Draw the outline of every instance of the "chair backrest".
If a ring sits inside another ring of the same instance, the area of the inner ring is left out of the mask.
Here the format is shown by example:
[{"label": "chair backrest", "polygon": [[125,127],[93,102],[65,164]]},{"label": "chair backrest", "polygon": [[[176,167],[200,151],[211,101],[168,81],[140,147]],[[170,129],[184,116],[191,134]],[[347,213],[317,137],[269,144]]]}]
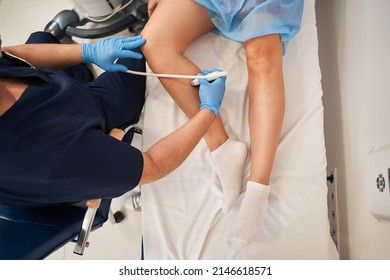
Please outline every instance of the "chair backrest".
[{"label": "chair backrest", "polygon": [[[74,204],[65,204],[40,207],[35,207],[13,206],[0,204],[0,259],[5,260],[11,260],[26,259],[30,260],[37,259],[43,259],[78,236],[87,209]],[[108,218],[111,199],[106,199],[102,201],[93,221],[92,230],[102,226]]]}]

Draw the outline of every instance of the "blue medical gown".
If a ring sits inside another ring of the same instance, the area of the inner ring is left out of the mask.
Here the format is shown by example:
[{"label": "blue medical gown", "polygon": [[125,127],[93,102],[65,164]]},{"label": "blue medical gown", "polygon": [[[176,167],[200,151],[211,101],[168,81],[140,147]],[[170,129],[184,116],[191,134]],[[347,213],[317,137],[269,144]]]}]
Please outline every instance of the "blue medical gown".
[{"label": "blue medical gown", "polygon": [[229,38],[239,42],[244,42],[250,39],[270,34],[280,34],[283,45],[283,52],[284,54],[288,43],[300,30],[301,21],[302,17],[304,0],[196,0],[194,1],[203,6],[207,9],[213,23],[220,33]]}]

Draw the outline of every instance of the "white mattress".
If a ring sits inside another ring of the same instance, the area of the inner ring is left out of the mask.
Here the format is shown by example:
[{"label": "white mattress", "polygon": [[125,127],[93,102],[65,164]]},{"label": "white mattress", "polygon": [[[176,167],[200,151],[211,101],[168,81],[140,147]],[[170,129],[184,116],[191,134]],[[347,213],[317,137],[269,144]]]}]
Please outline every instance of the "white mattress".
[{"label": "white mattress", "polygon": [[[269,210],[261,231],[256,240],[247,247],[240,250],[227,249],[224,243],[226,238],[225,234],[237,215],[243,192],[234,207],[227,215],[221,213],[222,193],[221,185],[205,142],[201,141],[186,161],[177,169],[166,177],[154,183],[142,186],[142,225],[145,259],[337,259],[338,255],[329,233],[327,210],[326,163],[323,123],[323,113],[321,79],[318,57],[318,44],[314,5],[314,0],[305,0],[305,4],[302,28],[298,36],[289,43],[284,61],[284,69],[286,100],[286,112],[280,141],[270,183]],[[244,51],[242,45],[214,34],[207,34],[195,42],[186,53],[202,70],[215,67],[229,71],[227,89],[221,110],[226,129],[230,137],[249,143],[247,82],[247,74]],[[183,124],[187,119],[163,88],[156,78],[147,78],[147,96],[143,119],[143,151],[147,149],[158,140]],[[243,183],[244,187],[248,177],[249,164],[248,160]]]}]

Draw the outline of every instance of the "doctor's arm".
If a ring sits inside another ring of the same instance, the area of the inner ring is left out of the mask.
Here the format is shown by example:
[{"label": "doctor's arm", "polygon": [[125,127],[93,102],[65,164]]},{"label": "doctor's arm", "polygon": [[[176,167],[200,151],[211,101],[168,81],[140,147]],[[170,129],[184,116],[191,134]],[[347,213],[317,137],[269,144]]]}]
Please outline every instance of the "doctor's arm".
[{"label": "doctor's arm", "polygon": [[[199,112],[182,126],[170,134],[166,136],[157,142],[147,151],[142,153],[144,162],[142,175],[139,184],[146,184],[157,180],[167,175],[179,166],[189,155],[207,131],[219,113],[219,108],[222,102],[225,90],[225,85],[226,77],[222,77],[212,82],[200,79],[199,95],[201,103]],[[111,136],[121,141],[125,133],[121,129],[113,129],[110,133]],[[207,75],[210,71],[203,71],[202,74]]]},{"label": "doctor's arm", "polygon": [[[225,90],[225,85],[226,77],[221,77],[211,83],[205,80],[200,80],[199,94],[201,102],[200,111],[185,124],[174,132],[163,138],[152,146],[147,152],[143,153],[144,163],[143,173],[139,184],[148,183],[159,179],[167,175],[179,166],[185,160],[207,131],[218,114]],[[203,74],[206,75],[209,71],[204,71]]]},{"label": "doctor's arm", "polygon": [[215,116],[211,110],[207,109],[202,109],[182,127],[162,139],[153,145],[147,152],[143,153],[144,163],[143,171],[140,184],[146,184],[157,180],[167,175],[179,166],[189,155],[214,121]]},{"label": "doctor's arm", "polygon": [[13,46],[3,47],[2,50],[8,53],[24,59],[33,65],[38,68],[47,68],[57,70],[65,68],[82,63],[93,63],[106,71],[128,71],[124,65],[114,63],[117,58],[131,58],[140,59],[144,56],[132,50],[142,46],[146,40],[139,36],[133,37],[123,37],[109,38],[96,43],[72,44],[29,44]]}]

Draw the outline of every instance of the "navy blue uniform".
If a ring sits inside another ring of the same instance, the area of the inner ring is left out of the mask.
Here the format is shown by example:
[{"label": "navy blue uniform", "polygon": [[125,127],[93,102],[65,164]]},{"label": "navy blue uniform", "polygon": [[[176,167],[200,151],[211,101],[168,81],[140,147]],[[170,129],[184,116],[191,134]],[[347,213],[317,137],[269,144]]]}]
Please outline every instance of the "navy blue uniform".
[{"label": "navy blue uniform", "polygon": [[[95,80],[91,80],[91,75],[85,65],[79,65],[60,71],[53,71],[45,69],[35,69],[19,65],[6,58],[0,58],[0,77],[13,77],[27,81],[29,85],[18,101],[4,114],[0,117],[0,202],[27,205],[34,205],[73,202],[96,198],[110,198],[119,196],[137,186],[141,177],[143,168],[143,157],[140,151],[128,144],[117,140],[107,134],[114,128],[124,128],[131,124],[138,122],[144,103],[145,81],[144,77],[117,72],[105,72]],[[58,43],[51,35],[43,32],[38,32],[31,35],[27,43]],[[120,62],[132,70],[145,71],[145,61],[125,59]]]}]

